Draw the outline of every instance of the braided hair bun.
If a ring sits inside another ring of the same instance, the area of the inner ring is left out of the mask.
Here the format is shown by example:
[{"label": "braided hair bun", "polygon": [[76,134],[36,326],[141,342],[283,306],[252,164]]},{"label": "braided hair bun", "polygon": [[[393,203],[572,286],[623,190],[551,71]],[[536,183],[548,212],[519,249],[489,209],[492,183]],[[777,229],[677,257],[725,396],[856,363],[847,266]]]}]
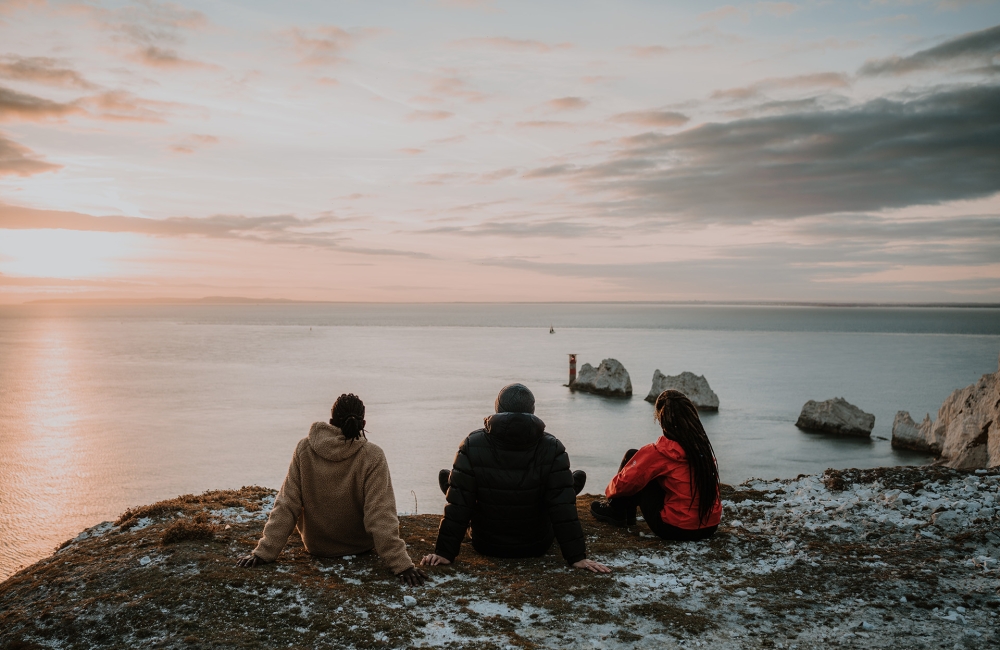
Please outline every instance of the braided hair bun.
[{"label": "braided hair bun", "polygon": [[365,406],[360,398],[352,394],[341,394],[332,406],[330,424],[342,430],[345,439],[353,441],[364,435],[365,415]]}]

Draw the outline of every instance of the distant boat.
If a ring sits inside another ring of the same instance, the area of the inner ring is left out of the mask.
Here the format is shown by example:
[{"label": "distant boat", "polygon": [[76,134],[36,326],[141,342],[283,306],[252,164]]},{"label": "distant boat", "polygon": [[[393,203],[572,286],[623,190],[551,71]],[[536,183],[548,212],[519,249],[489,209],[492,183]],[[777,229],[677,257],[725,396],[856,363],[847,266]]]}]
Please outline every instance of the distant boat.
[{"label": "distant boat", "polygon": [[556,333],[555,332],[554,328],[551,324],[549,333],[552,334]]}]

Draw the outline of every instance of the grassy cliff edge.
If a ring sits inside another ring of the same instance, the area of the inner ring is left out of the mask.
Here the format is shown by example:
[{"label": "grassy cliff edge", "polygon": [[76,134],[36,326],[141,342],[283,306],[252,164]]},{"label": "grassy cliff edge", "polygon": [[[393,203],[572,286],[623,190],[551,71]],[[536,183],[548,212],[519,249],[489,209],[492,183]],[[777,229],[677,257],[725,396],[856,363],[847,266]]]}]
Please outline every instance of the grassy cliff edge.
[{"label": "grassy cliff edge", "polygon": [[[456,565],[428,570],[433,582],[416,589],[401,586],[374,554],[332,559],[310,557],[295,534],[276,563],[250,570],[234,567],[235,558],[253,549],[274,498],[274,490],[257,487],[184,496],[127,511],[115,522],[105,522],[64,543],[55,553],[0,583],[0,648],[51,648],[468,647],[492,648],[763,647],[987,647],[1000,641],[1000,468],[967,472],[933,466],[834,471],[783,481],[753,481],[723,490],[725,514],[717,536],[701,543],[668,543],[653,537],[644,524],[625,530],[598,524],[589,514],[590,495],[578,501],[590,556],[614,568],[612,576],[600,576],[567,568],[556,547],[540,560],[509,560],[481,557],[466,543]],[[414,560],[433,549],[438,515],[401,516],[401,531]]]}]

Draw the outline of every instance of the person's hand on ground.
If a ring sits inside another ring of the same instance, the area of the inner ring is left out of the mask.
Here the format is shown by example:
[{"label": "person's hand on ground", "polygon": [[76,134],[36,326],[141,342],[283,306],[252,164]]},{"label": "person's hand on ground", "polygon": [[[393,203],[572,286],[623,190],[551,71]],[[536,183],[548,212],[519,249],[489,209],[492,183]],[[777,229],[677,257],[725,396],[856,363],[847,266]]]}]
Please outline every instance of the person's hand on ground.
[{"label": "person's hand on ground", "polygon": [[451,564],[451,561],[441,556],[432,553],[427,555],[421,559],[420,564],[422,566],[429,566],[446,565]]},{"label": "person's hand on ground", "polygon": [[265,564],[265,562],[253,553],[250,554],[237,559],[237,566],[247,568],[252,568],[259,565]]},{"label": "person's hand on ground", "polygon": [[423,585],[426,580],[428,580],[428,577],[422,570],[412,567],[397,575],[404,584],[414,587]]},{"label": "person's hand on ground", "polygon": [[584,559],[572,564],[574,568],[586,569],[595,573],[611,573],[611,569],[601,563],[588,559]]}]

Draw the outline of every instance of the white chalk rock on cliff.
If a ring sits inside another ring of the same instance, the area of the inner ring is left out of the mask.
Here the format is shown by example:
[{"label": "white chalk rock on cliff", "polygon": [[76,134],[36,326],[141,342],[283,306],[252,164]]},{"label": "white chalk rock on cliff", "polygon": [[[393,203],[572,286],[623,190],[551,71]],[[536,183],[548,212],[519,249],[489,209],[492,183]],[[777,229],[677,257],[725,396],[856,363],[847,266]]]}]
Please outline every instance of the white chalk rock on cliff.
[{"label": "white chalk rock on cliff", "polygon": [[715,392],[711,389],[705,377],[687,371],[675,376],[663,375],[658,368],[654,373],[652,380],[652,384],[649,394],[645,397],[646,401],[654,403],[657,397],[665,390],[671,389],[680,391],[692,401],[699,410],[712,411],[719,411],[719,399]]},{"label": "white chalk rock on cliff", "polygon": [[865,412],[841,398],[835,398],[821,402],[810,400],[804,405],[795,426],[805,431],[820,432],[844,436],[861,437],[870,437],[875,421],[875,416]]},{"label": "white chalk rock on cliff", "polygon": [[940,453],[940,445],[935,445],[932,433],[932,422],[928,413],[920,424],[916,424],[907,411],[898,411],[893,422],[891,444],[893,448],[935,453]]},{"label": "white chalk rock on cliff", "polygon": [[[1000,466],[1000,435],[996,432],[1000,419],[1000,369],[996,373],[983,375],[977,383],[954,391],[942,404],[932,425],[923,430],[927,420],[920,426],[927,450],[938,454],[947,466],[957,469],[973,469]],[[897,443],[894,430],[893,444]]]},{"label": "white chalk rock on cliff", "polygon": [[603,359],[597,370],[587,362],[583,365],[571,387],[574,390],[612,397],[632,397],[632,386],[629,374],[622,364],[616,359]]}]

